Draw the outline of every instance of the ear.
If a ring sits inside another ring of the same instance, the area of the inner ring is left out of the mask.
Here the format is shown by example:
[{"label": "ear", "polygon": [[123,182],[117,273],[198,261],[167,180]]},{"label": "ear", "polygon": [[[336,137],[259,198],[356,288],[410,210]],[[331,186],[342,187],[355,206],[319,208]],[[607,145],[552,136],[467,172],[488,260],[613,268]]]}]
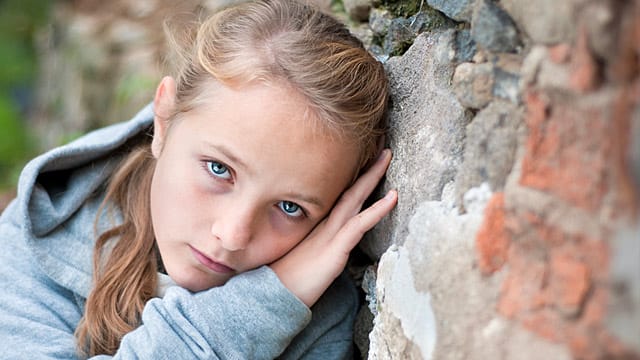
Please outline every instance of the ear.
[{"label": "ear", "polygon": [[171,76],[165,76],[161,81],[157,88],[154,100],[154,129],[153,138],[151,146],[152,153],[155,158],[158,158],[162,150],[167,133],[168,121],[175,109],[176,86],[175,81]]}]

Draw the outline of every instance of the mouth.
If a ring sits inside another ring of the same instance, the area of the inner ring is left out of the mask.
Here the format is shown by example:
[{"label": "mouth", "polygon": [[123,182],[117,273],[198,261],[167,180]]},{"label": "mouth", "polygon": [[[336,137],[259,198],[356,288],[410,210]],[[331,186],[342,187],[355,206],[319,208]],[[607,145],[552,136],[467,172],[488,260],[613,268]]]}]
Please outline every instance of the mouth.
[{"label": "mouth", "polygon": [[202,265],[216,273],[225,274],[229,274],[235,272],[234,269],[223,264],[215,261],[193,247],[189,246],[194,256]]}]

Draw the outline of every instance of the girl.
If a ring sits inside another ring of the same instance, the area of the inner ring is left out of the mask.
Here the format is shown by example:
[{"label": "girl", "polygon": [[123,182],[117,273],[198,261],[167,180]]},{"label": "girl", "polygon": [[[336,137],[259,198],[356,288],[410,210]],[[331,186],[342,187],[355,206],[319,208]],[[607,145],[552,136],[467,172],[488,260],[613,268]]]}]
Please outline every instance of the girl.
[{"label": "girl", "polygon": [[101,129],[31,161],[21,175],[18,196],[4,212],[0,222],[0,343],[0,358],[58,358],[91,357],[188,359],[193,358],[267,359],[276,358],[349,358],[351,351],[351,328],[358,302],[353,287],[342,273],[349,253],[363,235],[394,207],[398,195],[393,191],[362,212],[360,207],[384,174],[390,161],[390,150],[378,151],[388,91],[383,69],[337,21],[307,6],[289,0],[269,0],[247,3],[221,12],[205,21],[181,50],[181,64],[175,76],[162,78],[153,103],[128,122]]}]

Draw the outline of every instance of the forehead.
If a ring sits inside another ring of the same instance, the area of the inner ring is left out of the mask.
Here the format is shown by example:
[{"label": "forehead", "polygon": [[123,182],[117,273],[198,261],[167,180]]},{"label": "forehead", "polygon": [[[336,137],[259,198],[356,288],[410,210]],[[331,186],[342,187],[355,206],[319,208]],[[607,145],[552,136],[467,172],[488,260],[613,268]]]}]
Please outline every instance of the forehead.
[{"label": "forehead", "polygon": [[284,82],[272,82],[266,83],[258,82],[236,87],[226,86],[212,80],[206,84],[198,103],[190,113],[200,121],[196,125],[202,127],[216,127],[219,131],[238,132],[241,136],[238,140],[250,136],[254,141],[259,140],[260,145],[273,145],[285,143],[291,147],[299,146],[307,148],[314,145],[319,145],[316,150],[330,146],[350,146],[347,140],[340,137],[335,130],[330,130],[327,122],[319,118],[314,110],[305,97]]},{"label": "forehead", "polygon": [[249,174],[267,179],[273,176],[272,186],[296,188],[305,188],[314,187],[322,189],[334,182],[340,187],[344,188],[356,173],[358,154],[357,147],[340,137],[332,135],[315,115],[304,97],[288,87],[275,84],[257,84],[236,88],[228,87],[213,83],[205,91],[205,95],[192,110],[182,116],[178,123],[190,134],[183,140],[190,142],[204,152],[216,152],[220,149],[224,149],[224,153],[232,155],[233,163],[240,162]]}]

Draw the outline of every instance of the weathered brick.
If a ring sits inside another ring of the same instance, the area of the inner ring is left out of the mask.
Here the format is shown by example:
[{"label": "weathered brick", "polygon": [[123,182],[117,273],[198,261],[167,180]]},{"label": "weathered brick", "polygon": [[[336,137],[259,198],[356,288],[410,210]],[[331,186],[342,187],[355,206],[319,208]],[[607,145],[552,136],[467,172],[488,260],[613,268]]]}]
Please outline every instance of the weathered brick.
[{"label": "weathered brick", "polygon": [[600,82],[600,69],[589,48],[588,43],[588,34],[585,28],[581,28],[578,32],[576,44],[573,48],[570,64],[570,87],[579,92],[586,92],[596,89]]},{"label": "weathered brick", "polygon": [[526,97],[527,109],[526,123],[529,129],[529,134],[526,144],[526,153],[523,159],[520,183],[522,185],[550,192],[578,207],[592,211],[600,208],[606,189],[607,162],[610,151],[610,129],[601,109],[596,106],[586,107],[567,101],[557,101],[553,103],[543,100],[541,95],[531,91]]},{"label": "weathered brick", "polygon": [[565,333],[567,332],[567,326],[559,320],[557,313],[547,307],[538,311],[523,315],[522,322],[523,326],[541,336],[549,340],[558,342],[564,340]]},{"label": "weathered brick", "polygon": [[[497,306],[499,312],[505,316],[519,321],[526,328],[544,338],[566,344],[577,359],[596,359],[608,356],[616,351],[624,354],[624,346],[618,346],[621,350],[614,350],[616,342],[604,333],[603,324],[606,317],[607,276],[609,265],[609,250],[605,241],[582,234],[567,233],[562,229],[547,223],[544,214],[537,214],[529,211],[519,212],[505,212],[506,231],[511,237],[507,260],[508,270]],[[518,230],[512,232],[512,227]]]},{"label": "weathered brick", "polygon": [[549,291],[549,296],[554,305],[566,316],[576,316],[581,309],[591,284],[589,268],[583,263],[572,256],[555,250],[551,255],[550,264]]},{"label": "weathered brick", "polygon": [[567,62],[570,58],[571,51],[571,47],[567,44],[562,43],[552,46],[548,48],[548,52],[550,60],[557,64],[561,64]]},{"label": "weathered brick", "polygon": [[476,237],[476,248],[478,255],[478,266],[483,274],[490,274],[500,269],[505,262],[507,257],[507,252],[509,245],[509,239],[505,229],[504,193],[495,193],[485,208],[485,216],[484,221],[479,230]]},{"label": "weathered brick", "polygon": [[508,252],[509,272],[502,286],[498,307],[499,312],[508,317],[517,317],[523,313],[533,311],[544,306],[544,299],[542,291],[547,277],[547,267],[544,262],[528,257],[526,252],[518,247],[512,246]]}]

